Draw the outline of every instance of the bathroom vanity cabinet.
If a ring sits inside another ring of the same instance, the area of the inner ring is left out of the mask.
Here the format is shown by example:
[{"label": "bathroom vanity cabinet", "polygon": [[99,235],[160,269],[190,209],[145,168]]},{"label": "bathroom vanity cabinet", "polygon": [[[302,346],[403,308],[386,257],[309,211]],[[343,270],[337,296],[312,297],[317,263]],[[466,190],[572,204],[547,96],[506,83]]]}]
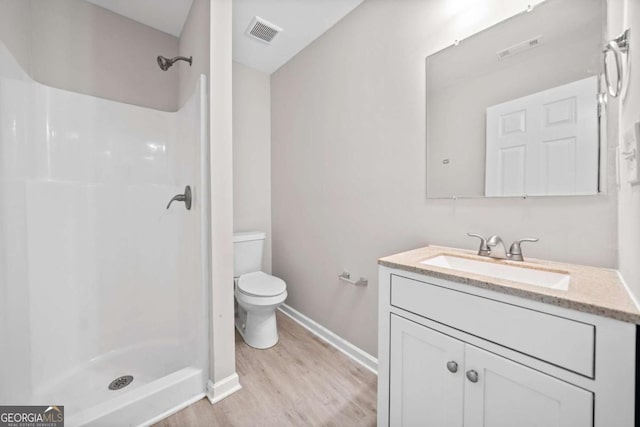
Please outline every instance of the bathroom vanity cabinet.
[{"label": "bathroom vanity cabinet", "polygon": [[555,426],[557,419],[562,420],[561,425],[574,426],[591,426],[593,393],[515,362],[396,315],[391,315],[390,378],[390,398],[389,409],[391,425],[476,426],[482,425],[509,426],[523,425],[519,420],[535,418],[536,425]]},{"label": "bathroom vanity cabinet", "polygon": [[378,425],[402,426],[571,427],[631,427],[635,425],[636,325],[631,322],[559,306],[557,300],[548,297],[549,303],[475,286],[477,282],[464,277],[448,279],[438,272],[381,260],[379,270],[379,344]]}]

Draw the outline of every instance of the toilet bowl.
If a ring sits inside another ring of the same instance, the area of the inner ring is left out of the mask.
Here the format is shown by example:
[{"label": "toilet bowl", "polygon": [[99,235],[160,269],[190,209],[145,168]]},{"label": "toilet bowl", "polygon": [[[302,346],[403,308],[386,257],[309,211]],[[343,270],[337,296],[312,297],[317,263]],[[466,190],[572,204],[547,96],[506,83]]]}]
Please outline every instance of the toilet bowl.
[{"label": "toilet bowl", "polygon": [[276,310],[287,298],[286,283],[281,279],[261,271],[263,242],[265,238],[265,234],[261,232],[234,233],[234,291],[236,304],[235,323],[236,328],[243,339],[249,346],[260,349],[270,348],[278,343],[278,337],[276,317]]},{"label": "toilet bowl", "polygon": [[276,318],[276,310],[285,300],[287,295],[285,282],[280,279],[262,272],[256,272],[247,274],[235,279],[235,296],[237,304],[236,327],[245,342],[252,347],[260,349],[270,348],[278,342],[278,336]]}]

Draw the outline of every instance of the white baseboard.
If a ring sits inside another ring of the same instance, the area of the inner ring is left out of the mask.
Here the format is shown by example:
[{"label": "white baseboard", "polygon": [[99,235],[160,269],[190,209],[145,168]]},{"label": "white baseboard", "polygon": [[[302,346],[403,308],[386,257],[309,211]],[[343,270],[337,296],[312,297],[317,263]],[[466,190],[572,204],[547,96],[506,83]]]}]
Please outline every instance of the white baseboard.
[{"label": "white baseboard", "polygon": [[225,398],[238,391],[242,388],[240,384],[238,375],[235,373],[215,383],[210,379],[207,384],[207,397],[212,405]]},{"label": "white baseboard", "polygon": [[320,338],[340,351],[365,368],[377,375],[378,360],[374,357],[319,324],[286,304],[279,306],[280,311]]}]

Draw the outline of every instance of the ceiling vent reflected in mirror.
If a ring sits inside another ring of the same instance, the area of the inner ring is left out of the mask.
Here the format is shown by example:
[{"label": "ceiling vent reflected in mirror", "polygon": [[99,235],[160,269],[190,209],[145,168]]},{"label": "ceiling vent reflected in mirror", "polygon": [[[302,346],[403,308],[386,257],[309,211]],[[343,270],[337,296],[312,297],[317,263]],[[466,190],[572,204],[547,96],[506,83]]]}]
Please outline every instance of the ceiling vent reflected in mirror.
[{"label": "ceiling vent reflected in mirror", "polygon": [[260,41],[264,43],[270,44],[273,40],[283,29],[274,24],[262,18],[255,16],[250,23],[246,31],[246,35],[252,38]]},{"label": "ceiling vent reflected in mirror", "polygon": [[512,46],[502,50],[496,52],[499,60],[505,59],[517,54],[531,49],[536,47],[540,45],[542,41],[542,36],[540,35],[533,38],[516,44]]}]

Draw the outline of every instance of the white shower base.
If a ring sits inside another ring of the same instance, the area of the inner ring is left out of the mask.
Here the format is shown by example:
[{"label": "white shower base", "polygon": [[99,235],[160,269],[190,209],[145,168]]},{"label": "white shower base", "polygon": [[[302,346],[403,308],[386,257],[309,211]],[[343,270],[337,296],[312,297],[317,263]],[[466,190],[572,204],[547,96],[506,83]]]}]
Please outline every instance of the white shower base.
[{"label": "white shower base", "polygon": [[[113,352],[95,359],[84,366],[56,378],[48,383],[34,389],[34,404],[54,404],[65,405],[65,425],[71,427],[88,425],[110,427],[147,425],[203,397],[206,385],[206,379],[203,370],[191,367],[182,368],[185,364],[181,357],[180,347],[174,344],[160,343],[148,343]],[[119,390],[109,390],[108,386],[114,379],[124,375],[131,375],[135,378],[132,383]]]}]

